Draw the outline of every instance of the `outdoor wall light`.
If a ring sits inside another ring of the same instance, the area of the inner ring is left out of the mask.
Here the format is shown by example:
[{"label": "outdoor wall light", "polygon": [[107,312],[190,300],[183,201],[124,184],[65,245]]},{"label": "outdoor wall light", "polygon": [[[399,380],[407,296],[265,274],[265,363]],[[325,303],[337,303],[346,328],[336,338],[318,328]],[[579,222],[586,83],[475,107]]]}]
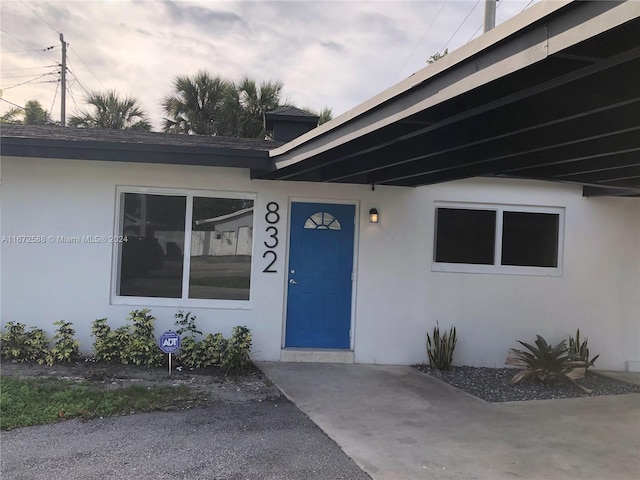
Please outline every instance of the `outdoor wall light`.
[{"label": "outdoor wall light", "polygon": [[378,212],[376,208],[372,208],[371,210],[370,208],[369,215],[370,223],[378,223],[379,221],[379,216]]}]

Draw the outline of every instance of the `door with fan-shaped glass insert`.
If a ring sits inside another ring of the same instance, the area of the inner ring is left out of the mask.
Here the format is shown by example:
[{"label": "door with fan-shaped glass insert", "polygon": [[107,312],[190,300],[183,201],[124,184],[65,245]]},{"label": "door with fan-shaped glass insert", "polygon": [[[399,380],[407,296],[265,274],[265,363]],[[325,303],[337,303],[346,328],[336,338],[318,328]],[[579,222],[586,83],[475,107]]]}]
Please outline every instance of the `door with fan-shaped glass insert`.
[{"label": "door with fan-shaped glass insert", "polygon": [[285,347],[350,349],[351,308],[355,210],[355,205],[307,203],[295,202],[291,204],[287,310]]}]

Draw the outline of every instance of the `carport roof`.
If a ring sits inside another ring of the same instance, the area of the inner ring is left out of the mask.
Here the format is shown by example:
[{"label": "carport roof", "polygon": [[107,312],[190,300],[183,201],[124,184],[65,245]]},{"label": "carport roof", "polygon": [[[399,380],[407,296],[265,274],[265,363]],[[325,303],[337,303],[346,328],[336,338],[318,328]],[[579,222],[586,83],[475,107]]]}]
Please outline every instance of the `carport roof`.
[{"label": "carport roof", "polygon": [[407,186],[419,186],[478,176],[514,177],[575,183],[583,185],[585,195],[640,195],[640,2],[583,2],[553,1],[540,3],[343,115],[270,152],[274,167],[268,173],[253,171],[253,177],[285,180]]}]

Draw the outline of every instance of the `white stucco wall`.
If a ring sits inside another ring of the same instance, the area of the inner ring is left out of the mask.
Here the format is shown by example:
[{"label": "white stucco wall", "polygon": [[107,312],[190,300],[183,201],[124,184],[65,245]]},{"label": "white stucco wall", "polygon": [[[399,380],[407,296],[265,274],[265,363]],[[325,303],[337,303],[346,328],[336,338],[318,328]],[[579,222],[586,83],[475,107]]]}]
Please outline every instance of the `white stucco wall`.
[{"label": "white stucco wall", "polygon": [[[110,297],[113,248],[107,244],[68,244],[48,242],[44,244],[2,243],[2,322],[15,321],[41,326],[53,335],[53,322],[60,319],[73,322],[84,351],[91,350],[91,321],[106,316],[113,327],[124,324],[129,311],[148,306],[157,319],[156,326],[158,332],[175,327],[173,316],[180,307],[197,315],[197,324],[205,331],[229,335],[234,325],[246,325],[253,331],[255,358],[279,360],[283,323],[288,202],[291,197],[357,203],[358,194],[369,187],[326,186],[250,180],[248,170],[201,167],[3,157],[2,165],[1,235],[83,236],[114,235],[116,185],[246,192],[256,193],[253,261],[250,305],[245,308],[194,308],[184,305],[166,307],[154,306],[152,301],[147,304],[113,305]],[[265,230],[268,225],[263,218],[269,201],[280,204],[279,243],[276,249],[278,274],[261,273],[268,261],[262,258],[264,241],[272,242]]]},{"label": "white stucco wall", "polygon": [[[426,330],[431,331],[437,319],[441,327],[457,326],[458,344],[454,358],[454,363],[481,366],[502,366],[509,348],[518,347],[516,340],[532,342],[538,333],[554,344],[565,339],[578,328],[588,337],[591,354],[601,353],[597,367],[624,370],[627,362],[640,360],[640,198],[584,198],[581,187],[538,182],[492,179],[473,179],[411,190],[398,198],[396,192],[376,188],[376,203],[381,214],[381,225],[363,229],[361,241],[358,294],[358,317],[356,361],[368,363],[412,363],[419,359],[426,360],[424,341]],[[565,207],[565,224],[563,273],[560,277],[436,272],[431,270],[434,235],[434,202],[467,202],[555,207]],[[384,348],[391,344],[402,345],[402,348]],[[400,256],[388,255],[394,251],[401,252]]]},{"label": "white stucco wall", "polygon": [[[502,366],[508,349],[517,346],[516,340],[532,340],[537,332],[555,343],[579,328],[588,337],[592,353],[601,353],[597,367],[624,370],[627,361],[640,361],[640,199],[621,198],[583,198],[579,187],[537,182],[477,179],[414,189],[357,186],[251,181],[246,170],[201,167],[19,158],[2,158],[2,175],[0,235],[114,235],[115,195],[118,185],[247,192],[256,194],[251,301],[244,309],[184,307],[196,315],[198,324],[207,331],[229,334],[233,325],[246,325],[253,331],[255,359],[280,359],[285,302],[288,207],[291,198],[356,203],[360,215],[354,307],[354,347],[356,362],[409,364],[426,361],[425,334],[439,320],[441,327],[456,325],[459,339],[454,361],[459,364]],[[107,317],[112,326],[122,325],[130,310],[150,305],[113,305],[110,298],[113,247],[108,244],[18,244],[5,242],[1,246],[1,323],[14,320],[43,327],[52,335],[54,320],[63,319],[73,322],[84,351],[91,350],[90,324],[96,318]],[[565,207],[564,273],[557,277],[432,272],[434,205],[438,200]],[[280,204],[277,274],[264,273],[263,242],[268,239],[264,214],[269,201]],[[173,327],[173,316],[180,306],[151,306],[159,331]],[[381,222],[375,225],[368,223],[368,210],[374,206],[380,213]]]}]

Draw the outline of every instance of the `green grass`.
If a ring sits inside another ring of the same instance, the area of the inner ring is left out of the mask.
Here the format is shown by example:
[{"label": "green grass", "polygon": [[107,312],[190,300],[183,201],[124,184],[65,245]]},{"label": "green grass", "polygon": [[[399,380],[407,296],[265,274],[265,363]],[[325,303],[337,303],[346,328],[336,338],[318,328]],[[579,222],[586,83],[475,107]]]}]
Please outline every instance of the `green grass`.
[{"label": "green grass", "polygon": [[64,419],[80,417],[87,418],[120,415],[157,410],[167,410],[193,404],[203,399],[203,395],[191,390],[187,386],[146,388],[141,386],[133,386],[121,389],[104,390],[87,382],[78,383],[54,378],[23,379],[0,375],[0,428],[4,430],[56,422]]}]

